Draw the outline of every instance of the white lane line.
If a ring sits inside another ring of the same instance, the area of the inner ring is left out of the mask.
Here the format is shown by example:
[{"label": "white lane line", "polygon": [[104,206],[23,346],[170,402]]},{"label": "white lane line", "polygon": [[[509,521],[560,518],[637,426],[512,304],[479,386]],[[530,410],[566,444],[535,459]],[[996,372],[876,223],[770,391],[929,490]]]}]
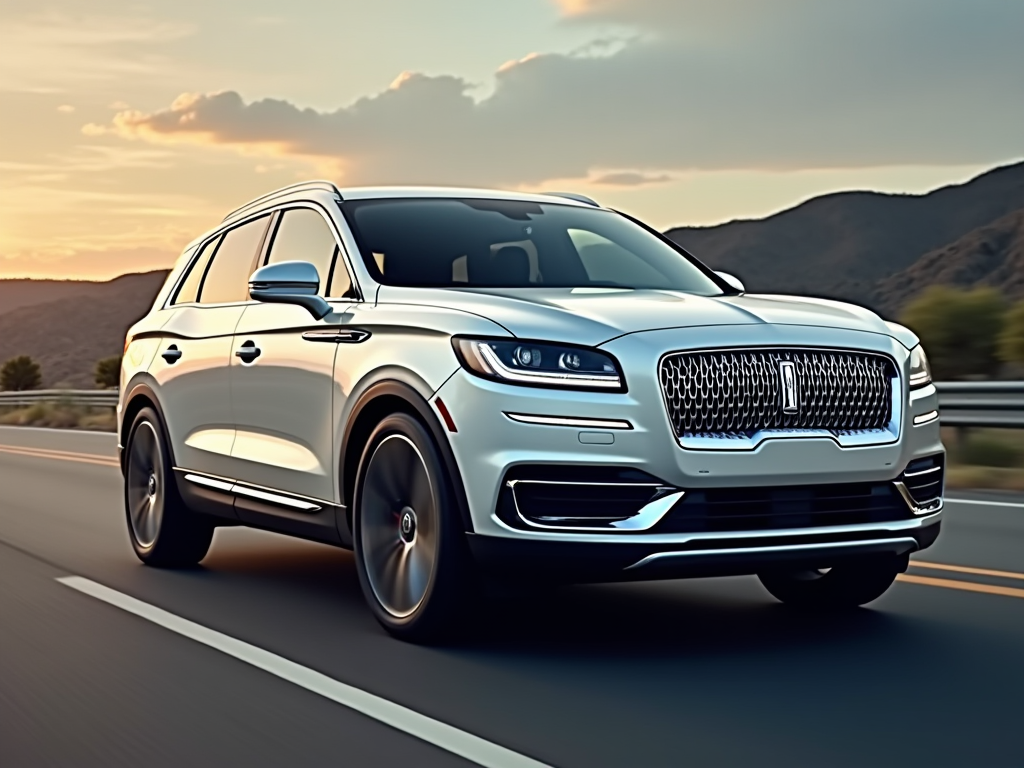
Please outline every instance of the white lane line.
[{"label": "white lane line", "polygon": [[981,500],[957,498],[951,498],[947,497],[944,503],[951,503],[970,504],[988,506],[1006,507],[1015,508],[1024,508],[1024,503],[1004,502],[997,501]]},{"label": "white lane line", "polygon": [[270,652],[188,620],[85,578],[73,576],[56,579],[62,584],[140,617],[178,634],[203,644],[326,698],[486,768],[551,768],[545,764],[375,695],[341,682]]}]

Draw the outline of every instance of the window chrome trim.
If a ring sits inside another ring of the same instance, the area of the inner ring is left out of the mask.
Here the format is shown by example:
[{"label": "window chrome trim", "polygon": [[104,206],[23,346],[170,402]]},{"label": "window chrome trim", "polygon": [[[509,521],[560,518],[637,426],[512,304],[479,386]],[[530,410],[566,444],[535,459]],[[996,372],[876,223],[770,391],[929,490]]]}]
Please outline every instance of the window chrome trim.
[{"label": "window chrome trim", "polygon": [[913,537],[900,537],[898,538],[822,542],[754,547],[744,547],[655,553],[647,556],[624,569],[629,570],[638,569],[662,560],[681,558],[697,558],[707,556],[736,555],[813,552],[817,550],[874,547],[881,545],[891,545],[895,548],[909,545],[911,552],[918,549],[918,542]]},{"label": "window chrome trim", "polygon": [[503,412],[508,419],[521,423],[550,426],[558,426],[601,429],[633,430],[633,424],[627,420],[552,416]]}]

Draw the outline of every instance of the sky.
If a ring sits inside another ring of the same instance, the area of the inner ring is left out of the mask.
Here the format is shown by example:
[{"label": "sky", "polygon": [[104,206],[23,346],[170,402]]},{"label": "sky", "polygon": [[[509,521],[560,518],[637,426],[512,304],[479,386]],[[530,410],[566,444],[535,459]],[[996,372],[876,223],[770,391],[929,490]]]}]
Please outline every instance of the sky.
[{"label": "sky", "polygon": [[418,183],[582,192],[664,228],[767,216],[818,194],[851,189],[920,193],[1024,158],[1024,3],[1020,0],[394,0],[216,0],[52,0],[0,0],[0,277],[110,278],[121,273],[168,267],[186,244],[248,198],[308,178],[328,178],[341,185]]}]

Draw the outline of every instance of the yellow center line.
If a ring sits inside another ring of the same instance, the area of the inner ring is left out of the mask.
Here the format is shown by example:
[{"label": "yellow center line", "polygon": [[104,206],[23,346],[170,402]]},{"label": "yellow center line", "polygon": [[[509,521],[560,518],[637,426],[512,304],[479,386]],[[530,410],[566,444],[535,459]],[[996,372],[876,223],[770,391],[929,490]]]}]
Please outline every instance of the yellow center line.
[{"label": "yellow center line", "polygon": [[968,574],[1018,580],[1024,580],[1024,574],[1012,572],[971,567],[929,562],[917,561],[912,560],[910,563],[911,567],[916,567],[931,570],[949,571]]},{"label": "yellow center line", "polygon": [[100,455],[61,451],[0,445],[0,453],[5,453],[30,457],[63,460],[112,467],[120,467],[116,458],[106,457]]},{"label": "yellow center line", "polygon": [[900,574],[896,578],[901,581],[915,584],[982,593],[1020,598],[1024,598],[1024,589],[990,585],[973,582],[919,576],[907,574]]}]

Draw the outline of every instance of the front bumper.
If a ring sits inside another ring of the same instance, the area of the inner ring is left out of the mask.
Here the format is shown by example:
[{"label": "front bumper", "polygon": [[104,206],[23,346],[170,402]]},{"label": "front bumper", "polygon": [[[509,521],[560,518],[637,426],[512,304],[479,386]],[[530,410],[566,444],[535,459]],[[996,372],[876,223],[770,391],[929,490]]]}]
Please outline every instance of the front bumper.
[{"label": "front bumper", "polygon": [[470,535],[468,539],[474,559],[483,570],[498,577],[520,581],[562,581],[576,583],[705,577],[754,574],[767,570],[835,567],[847,561],[870,557],[889,557],[902,560],[911,553],[929,547],[940,533],[940,515],[936,513],[928,517],[864,530],[799,531],[777,532],[773,535],[748,535],[719,538],[693,537],[687,541],[659,542],[638,539],[573,542]]},{"label": "front bumper", "polygon": [[[939,408],[934,386],[902,393],[899,435],[870,445],[843,445],[832,436],[772,435],[746,450],[697,450],[680,446],[671,427],[656,372],[657,361],[666,351],[743,344],[836,346],[884,352],[898,362],[905,382],[907,350],[889,337],[849,331],[746,326],[738,329],[685,329],[634,334],[602,346],[621,362],[629,389],[626,393],[577,392],[516,386],[484,380],[459,369],[436,394],[451,414],[456,430],[448,435],[461,475],[472,523],[471,544],[482,559],[499,564],[509,555],[514,562],[563,561],[581,578],[592,560],[600,573],[649,578],[658,573],[750,572],[773,560],[828,560],[885,551],[900,555],[929,545],[937,533],[941,503],[914,510],[909,502],[903,519],[875,518],[838,525],[695,531],[652,526],[602,531],[519,525],[501,513],[501,496],[518,467],[550,467],[553,473],[606,470],[610,473],[632,473],[657,485],[689,493],[711,490],[882,484],[897,491],[903,474],[915,461],[943,455],[938,420],[927,416]],[[573,424],[573,419],[613,422],[607,426]],[[615,422],[625,422],[629,428],[615,429]],[[752,544],[770,536],[771,544]],[[547,418],[524,421],[522,415]]]}]

